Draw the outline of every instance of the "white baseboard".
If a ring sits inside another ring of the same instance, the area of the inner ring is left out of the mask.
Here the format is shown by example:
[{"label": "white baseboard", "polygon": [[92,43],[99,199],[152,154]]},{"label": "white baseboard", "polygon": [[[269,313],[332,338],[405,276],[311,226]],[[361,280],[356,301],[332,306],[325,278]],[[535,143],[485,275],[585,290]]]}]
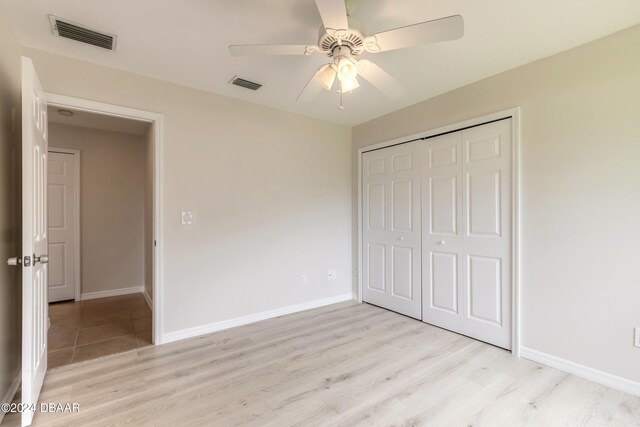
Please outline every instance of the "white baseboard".
[{"label": "white baseboard", "polygon": [[145,300],[151,311],[153,312],[153,302],[146,289],[147,288],[144,288],[143,293]]},{"label": "white baseboard", "polygon": [[137,293],[142,293],[144,290],[144,286],[135,286],[137,287],[122,288],[118,289],[101,291],[86,293],[81,293],[81,300],[88,300],[100,298],[110,297],[130,294]]},{"label": "white baseboard", "polygon": [[527,359],[555,368],[586,379],[633,395],[640,396],[640,383],[583,365],[536,350],[524,347],[520,347],[520,356]]},{"label": "white baseboard", "polygon": [[[17,374],[14,378],[9,388],[3,397],[1,403],[10,403],[12,402],[21,383],[21,370],[19,370]],[[0,411],[0,424],[2,423],[5,413],[6,412]]]},{"label": "white baseboard", "polygon": [[164,334],[162,341],[163,344],[219,331],[260,321],[284,315],[290,314],[354,299],[357,297],[353,294],[349,293],[321,299],[261,312],[245,316],[194,327]]}]

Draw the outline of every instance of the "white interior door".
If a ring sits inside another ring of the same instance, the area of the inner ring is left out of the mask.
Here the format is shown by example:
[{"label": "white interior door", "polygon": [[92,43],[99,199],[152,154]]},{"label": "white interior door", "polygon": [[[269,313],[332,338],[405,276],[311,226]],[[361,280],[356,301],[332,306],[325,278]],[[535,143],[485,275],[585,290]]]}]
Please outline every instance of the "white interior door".
[{"label": "white interior door", "polygon": [[463,333],[463,321],[464,291],[461,287],[463,271],[461,271],[463,234],[462,207],[462,132],[456,132],[429,139],[424,143],[423,160],[422,204],[423,220],[423,251],[422,258],[423,280],[423,321],[460,333]]},{"label": "white interior door", "polygon": [[512,198],[511,161],[512,144],[511,137],[511,119],[472,128],[462,131],[463,159],[463,207],[464,241],[462,249],[465,294],[464,327],[464,334],[507,349],[511,349],[511,202]]},{"label": "white interior door", "polygon": [[423,216],[423,321],[508,349],[511,349],[511,119],[492,123],[429,139],[424,142],[422,208]]},{"label": "white interior door", "polygon": [[[37,403],[47,367],[47,337],[48,315],[47,290],[47,151],[47,115],[46,100],[32,62],[29,58],[22,58],[22,192],[23,262],[22,353],[22,404],[29,408]],[[22,414],[22,426],[30,425],[34,415],[34,411],[26,410]]]},{"label": "white interior door", "polygon": [[65,153],[52,150],[49,154],[48,161],[48,253],[49,257],[48,286],[48,301],[53,302],[76,299],[76,283],[77,235],[77,204],[76,172],[78,155],[74,153]]},{"label": "white interior door", "polygon": [[421,318],[421,278],[420,255],[421,251],[420,176],[421,161],[420,156],[421,141],[417,141],[363,154],[363,277],[363,300],[370,303],[419,319]]}]

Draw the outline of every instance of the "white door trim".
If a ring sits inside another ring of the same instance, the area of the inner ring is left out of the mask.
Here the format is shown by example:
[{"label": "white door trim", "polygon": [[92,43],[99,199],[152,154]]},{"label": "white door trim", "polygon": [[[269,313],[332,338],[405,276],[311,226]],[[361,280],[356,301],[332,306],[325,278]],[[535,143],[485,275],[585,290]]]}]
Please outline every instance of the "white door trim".
[{"label": "white door trim", "polygon": [[74,155],[75,166],[74,183],[76,191],[75,198],[75,213],[76,217],[75,232],[75,245],[76,249],[75,258],[75,269],[74,273],[75,277],[75,286],[74,295],[75,301],[80,301],[81,297],[81,268],[80,264],[81,242],[81,220],[80,216],[81,188],[81,174],[80,170],[81,166],[81,154],[80,150],[63,148],[59,148],[50,146],[47,151]]},{"label": "white door trim", "polygon": [[494,121],[508,118],[512,119],[512,231],[512,247],[511,251],[512,275],[512,352],[516,357],[520,357],[521,348],[520,335],[520,226],[521,217],[520,212],[521,171],[520,148],[521,141],[520,134],[520,106],[509,109],[451,124],[438,128],[375,144],[358,149],[358,201],[357,205],[358,219],[357,231],[358,243],[358,301],[362,303],[362,264],[363,254],[362,250],[363,224],[362,218],[363,208],[362,203],[363,199],[362,188],[362,154],[365,152],[400,144],[419,139],[427,138],[442,134],[456,131]]},{"label": "white door trim", "polygon": [[164,317],[162,300],[164,279],[163,272],[163,196],[162,192],[163,182],[163,115],[159,113],[99,102],[53,93],[46,93],[48,104],[53,106],[71,108],[100,114],[149,122],[153,127],[153,233],[156,244],[153,253],[153,324],[152,339],[154,344],[162,344],[164,332]]}]

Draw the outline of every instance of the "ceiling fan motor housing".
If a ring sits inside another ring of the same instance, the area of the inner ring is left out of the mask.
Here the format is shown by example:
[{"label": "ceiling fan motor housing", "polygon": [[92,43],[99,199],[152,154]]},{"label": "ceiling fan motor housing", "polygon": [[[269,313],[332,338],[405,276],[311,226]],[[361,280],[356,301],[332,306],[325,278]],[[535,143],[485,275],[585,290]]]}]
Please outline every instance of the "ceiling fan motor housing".
[{"label": "ceiling fan motor housing", "polygon": [[350,49],[350,53],[355,56],[361,54],[365,49],[365,37],[357,29],[340,29],[338,30],[321,28],[318,44],[320,50],[329,56],[334,56],[334,50],[338,47],[347,47]]}]

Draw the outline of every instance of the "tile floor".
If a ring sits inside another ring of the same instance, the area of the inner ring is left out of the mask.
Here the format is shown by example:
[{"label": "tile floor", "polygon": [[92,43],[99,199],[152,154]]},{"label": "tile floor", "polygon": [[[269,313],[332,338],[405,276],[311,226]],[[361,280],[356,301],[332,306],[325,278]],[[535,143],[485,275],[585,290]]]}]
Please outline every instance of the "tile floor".
[{"label": "tile floor", "polygon": [[142,293],[82,301],[70,301],[49,304],[49,314],[51,325],[48,334],[48,369],[68,364],[91,359],[151,345],[151,311]]}]

